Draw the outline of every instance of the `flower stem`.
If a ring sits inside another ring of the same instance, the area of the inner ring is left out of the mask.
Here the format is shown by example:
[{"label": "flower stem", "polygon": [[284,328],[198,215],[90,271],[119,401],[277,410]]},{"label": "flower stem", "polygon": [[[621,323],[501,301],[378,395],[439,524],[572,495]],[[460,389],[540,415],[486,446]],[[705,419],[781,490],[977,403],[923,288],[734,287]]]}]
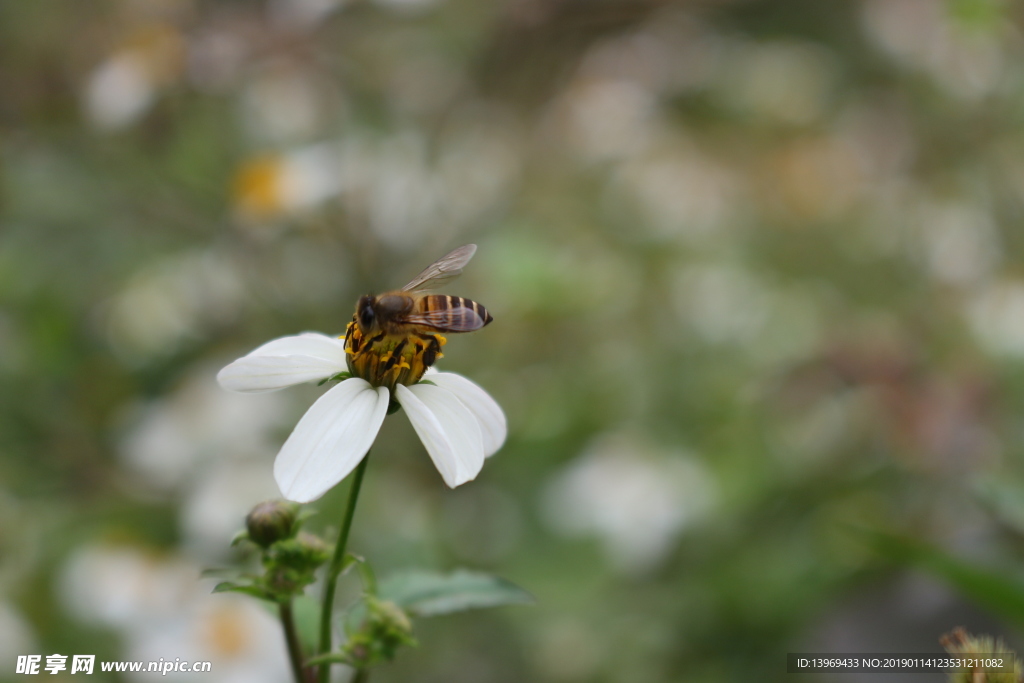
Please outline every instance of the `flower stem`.
[{"label": "flower stem", "polygon": [[[331,635],[331,621],[337,580],[343,566],[348,538],[360,489],[369,458],[369,451],[357,467],[350,488],[345,514],[340,531],[333,558],[329,566],[325,579],[325,588],[321,614],[319,654],[325,654],[330,651],[332,642]],[[329,683],[330,671],[330,664],[326,663],[320,665],[319,672],[319,683]]]},{"label": "flower stem", "polygon": [[367,683],[369,676],[369,669],[358,669],[355,674],[349,683]]},{"label": "flower stem", "polygon": [[289,657],[295,678],[296,683],[307,683],[301,650],[294,620],[292,600],[279,604],[280,617],[284,629]]}]

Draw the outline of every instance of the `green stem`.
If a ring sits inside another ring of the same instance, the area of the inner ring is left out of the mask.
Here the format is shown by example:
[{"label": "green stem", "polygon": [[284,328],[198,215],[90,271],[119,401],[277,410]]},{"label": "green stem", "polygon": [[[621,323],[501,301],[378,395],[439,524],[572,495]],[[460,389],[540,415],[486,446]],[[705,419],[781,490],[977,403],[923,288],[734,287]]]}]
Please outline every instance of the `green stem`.
[{"label": "green stem", "polygon": [[367,683],[369,676],[369,669],[358,669],[355,674],[350,683]]},{"label": "green stem", "polygon": [[[368,461],[369,451],[356,468],[350,490],[344,518],[340,531],[333,558],[327,572],[325,579],[325,588],[321,614],[319,655],[330,652],[332,642],[331,635],[331,622],[337,579],[343,566],[349,534],[360,489]],[[330,664],[326,663],[320,665],[319,672],[319,683],[329,683],[330,671]]]},{"label": "green stem", "polygon": [[288,600],[287,602],[279,603],[280,616],[285,634],[288,652],[296,683],[307,683],[304,670],[301,649],[294,620],[292,601]]}]

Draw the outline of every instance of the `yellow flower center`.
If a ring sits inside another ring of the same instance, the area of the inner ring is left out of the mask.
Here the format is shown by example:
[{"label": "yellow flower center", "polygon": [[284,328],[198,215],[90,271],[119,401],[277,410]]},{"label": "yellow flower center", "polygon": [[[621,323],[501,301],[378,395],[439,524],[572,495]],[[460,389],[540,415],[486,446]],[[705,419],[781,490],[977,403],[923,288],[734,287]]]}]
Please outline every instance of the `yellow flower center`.
[{"label": "yellow flower center", "polygon": [[210,614],[205,625],[207,640],[213,651],[222,656],[232,657],[241,654],[250,638],[244,616],[237,609],[221,608]]},{"label": "yellow flower center", "polygon": [[269,156],[261,156],[246,162],[238,171],[234,181],[234,199],[239,210],[242,214],[252,218],[266,218],[279,212],[283,205],[281,182],[283,174],[283,163],[279,157]]},{"label": "yellow flower center", "polygon": [[432,366],[437,359],[442,357],[441,348],[447,341],[441,334],[415,331],[405,334],[389,335],[382,332],[367,338],[353,319],[348,325],[344,338],[349,370],[352,374],[365,380],[374,386],[386,386],[392,391],[397,384],[410,385],[419,382],[428,367]]}]

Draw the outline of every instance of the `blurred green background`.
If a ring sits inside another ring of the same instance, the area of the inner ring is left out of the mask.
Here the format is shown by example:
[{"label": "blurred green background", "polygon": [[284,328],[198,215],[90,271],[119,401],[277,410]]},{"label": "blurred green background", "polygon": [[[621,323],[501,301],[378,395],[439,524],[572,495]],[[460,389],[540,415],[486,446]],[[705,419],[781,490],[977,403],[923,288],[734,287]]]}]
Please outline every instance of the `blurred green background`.
[{"label": "blurred green background", "polygon": [[[56,0],[0,3],[0,680],[12,680],[17,654],[96,654],[99,659],[211,659],[214,673],[166,679],[282,683],[288,680],[277,623],[252,600],[210,593],[199,570],[238,562],[226,545],[251,505],[276,493],[270,469],[277,448],[322,389],[310,387],[259,396],[227,394],[213,380],[220,367],[270,338],[311,330],[341,334],[359,294],[398,286],[452,247],[475,241],[481,250],[451,293],[479,299],[496,317],[483,332],[451,339],[440,367],[468,375],[494,395],[509,416],[510,439],[473,484],[447,491],[405,419],[388,419],[369,468],[351,544],[383,573],[415,565],[494,571],[534,592],[538,604],[421,621],[420,646],[373,673],[374,683],[784,681],[785,652],[939,652],[938,637],[958,625],[1018,642],[1024,623],[1024,111],[1024,6],[1010,0],[268,0]],[[321,500],[314,529],[336,523],[345,486]],[[804,676],[804,680],[943,680],[934,676]]]}]

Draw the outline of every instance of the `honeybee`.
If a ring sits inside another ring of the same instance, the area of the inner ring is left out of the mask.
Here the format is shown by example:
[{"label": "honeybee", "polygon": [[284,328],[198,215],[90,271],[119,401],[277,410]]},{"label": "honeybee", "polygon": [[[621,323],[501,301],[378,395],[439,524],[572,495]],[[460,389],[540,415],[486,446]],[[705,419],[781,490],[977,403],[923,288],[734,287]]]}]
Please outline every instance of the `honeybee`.
[{"label": "honeybee", "polygon": [[375,386],[387,386],[392,389],[397,384],[413,384],[420,380],[427,369],[443,356],[440,349],[447,341],[441,333],[458,333],[478,330],[494,319],[482,304],[463,297],[424,293],[456,278],[475,253],[477,246],[470,243],[456,249],[430,265],[400,290],[389,291],[378,295],[365,295],[358,300],[353,318],[346,329],[345,346],[349,368],[353,375],[361,377]]}]

